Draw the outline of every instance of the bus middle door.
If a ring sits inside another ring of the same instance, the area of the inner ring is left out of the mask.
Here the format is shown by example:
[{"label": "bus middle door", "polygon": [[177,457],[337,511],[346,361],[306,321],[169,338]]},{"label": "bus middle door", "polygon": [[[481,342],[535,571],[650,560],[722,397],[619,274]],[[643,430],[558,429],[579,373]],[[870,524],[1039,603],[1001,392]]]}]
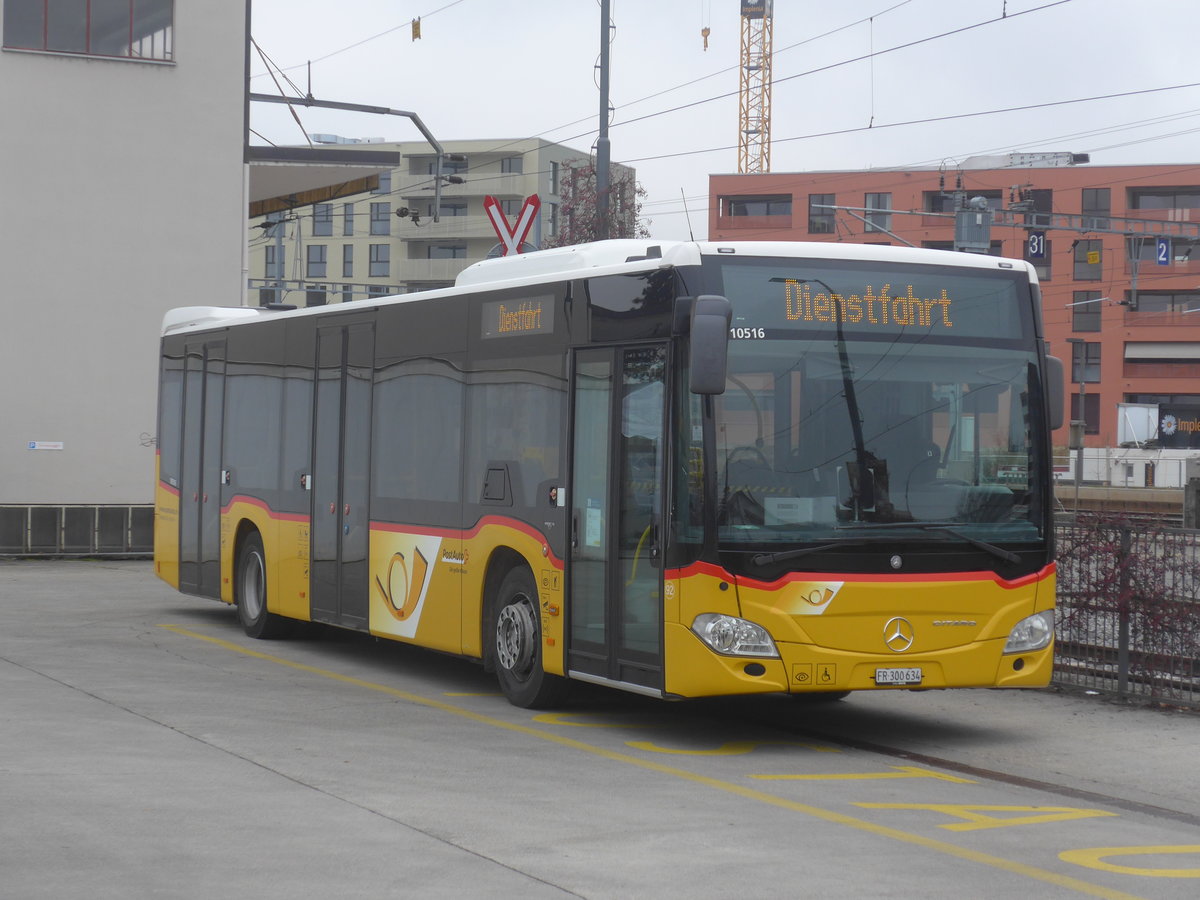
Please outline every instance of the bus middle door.
[{"label": "bus middle door", "polygon": [[662,691],[663,582],[661,560],[665,398],[666,344],[577,351],[573,376],[573,442],[570,565],[568,576],[568,668],[573,678],[615,683],[656,696]]},{"label": "bus middle door", "polygon": [[312,620],[362,630],[368,628],[369,458],[374,332],[371,322],[325,326],[318,329],[314,392],[312,518],[310,583]]}]

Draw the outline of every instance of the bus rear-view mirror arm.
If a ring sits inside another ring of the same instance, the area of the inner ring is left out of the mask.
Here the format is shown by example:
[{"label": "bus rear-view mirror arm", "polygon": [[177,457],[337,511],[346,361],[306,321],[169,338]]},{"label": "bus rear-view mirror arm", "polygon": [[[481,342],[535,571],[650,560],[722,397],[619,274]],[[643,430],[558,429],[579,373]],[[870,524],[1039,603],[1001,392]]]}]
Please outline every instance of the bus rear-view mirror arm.
[{"label": "bus rear-view mirror arm", "polygon": [[690,380],[689,385],[691,392],[700,395],[718,395],[724,393],[726,384],[729,332],[732,314],[731,305],[725,297],[713,295],[704,295],[695,298],[692,304],[690,322],[691,352]]}]

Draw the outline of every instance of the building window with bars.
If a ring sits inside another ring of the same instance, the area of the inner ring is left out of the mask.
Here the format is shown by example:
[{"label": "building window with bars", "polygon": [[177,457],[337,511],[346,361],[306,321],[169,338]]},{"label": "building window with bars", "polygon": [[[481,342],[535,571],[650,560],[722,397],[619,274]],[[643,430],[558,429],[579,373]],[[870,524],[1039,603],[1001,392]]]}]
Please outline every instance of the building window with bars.
[{"label": "building window with bars", "polygon": [[142,61],[173,62],[173,0],[75,0],[69,3],[58,0],[3,0],[3,47],[10,49],[43,51]]}]

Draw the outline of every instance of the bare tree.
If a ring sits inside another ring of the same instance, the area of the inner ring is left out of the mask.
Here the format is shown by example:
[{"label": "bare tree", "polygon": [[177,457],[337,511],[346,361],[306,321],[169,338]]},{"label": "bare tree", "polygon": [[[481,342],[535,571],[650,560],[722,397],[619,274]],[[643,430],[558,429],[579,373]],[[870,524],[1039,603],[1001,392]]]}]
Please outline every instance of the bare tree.
[{"label": "bare tree", "polygon": [[[559,192],[558,226],[556,232],[543,240],[542,246],[546,248],[573,245],[598,240],[600,235],[596,183],[596,167],[594,159],[565,160],[562,165]],[[629,169],[613,169],[610,176],[610,198],[608,220],[608,238],[649,238],[650,234],[640,215],[645,189],[638,184]]]}]

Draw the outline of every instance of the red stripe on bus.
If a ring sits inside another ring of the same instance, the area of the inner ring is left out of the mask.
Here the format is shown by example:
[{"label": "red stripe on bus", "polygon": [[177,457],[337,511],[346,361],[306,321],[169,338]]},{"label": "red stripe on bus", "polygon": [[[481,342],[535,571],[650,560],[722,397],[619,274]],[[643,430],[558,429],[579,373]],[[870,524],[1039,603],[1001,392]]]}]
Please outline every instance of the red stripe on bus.
[{"label": "red stripe on bus", "polygon": [[746,577],[737,579],[726,570],[711,563],[698,562],[680,569],[670,570],[665,573],[668,579],[677,579],[705,575],[738,582],[759,590],[773,591],[782,589],[795,582],[831,581],[867,583],[888,583],[955,582],[992,581],[1004,590],[1012,590],[1043,580],[1056,572],[1056,563],[1052,562],[1039,571],[1010,580],[1001,578],[990,572],[963,572],[902,574],[809,572],[791,573],[773,582],[768,582]]}]

